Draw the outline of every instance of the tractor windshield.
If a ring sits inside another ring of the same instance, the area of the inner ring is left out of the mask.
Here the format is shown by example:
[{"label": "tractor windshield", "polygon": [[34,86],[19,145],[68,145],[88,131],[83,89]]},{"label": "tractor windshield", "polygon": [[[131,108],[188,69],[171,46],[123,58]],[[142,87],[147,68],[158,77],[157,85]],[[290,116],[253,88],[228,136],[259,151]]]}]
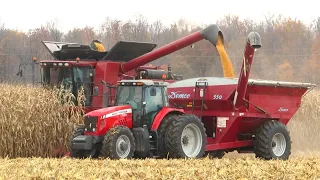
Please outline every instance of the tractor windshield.
[{"label": "tractor windshield", "polygon": [[45,86],[49,86],[51,88],[55,86],[60,86],[61,84],[64,88],[65,89],[69,89],[77,98],[78,92],[82,86],[83,87],[86,100],[85,101],[85,106],[91,104],[91,96],[92,84],[93,78],[91,72],[92,67],[83,66],[85,67],[78,67],[75,66],[71,67],[43,67],[43,71],[42,80]]},{"label": "tractor windshield", "polygon": [[131,105],[132,108],[136,110],[141,110],[142,90],[142,86],[119,86],[118,85],[116,98],[115,105],[124,105],[128,104]]}]

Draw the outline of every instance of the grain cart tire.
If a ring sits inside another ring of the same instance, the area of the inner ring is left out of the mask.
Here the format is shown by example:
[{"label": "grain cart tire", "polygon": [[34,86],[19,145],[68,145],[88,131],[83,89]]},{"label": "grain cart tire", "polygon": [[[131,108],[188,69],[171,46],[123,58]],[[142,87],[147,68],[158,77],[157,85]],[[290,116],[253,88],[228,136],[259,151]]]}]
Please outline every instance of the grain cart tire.
[{"label": "grain cart tire", "polygon": [[204,126],[200,119],[194,115],[188,114],[178,116],[177,120],[173,121],[169,128],[167,132],[166,146],[168,149],[168,158],[201,158],[204,156],[206,143],[206,131]]},{"label": "grain cart tire", "polygon": [[79,150],[73,149],[73,147],[72,140],[76,137],[80,135],[84,135],[85,128],[84,125],[79,125],[76,130],[75,130],[71,139],[69,147],[71,148],[69,148],[70,150],[70,157],[75,158],[83,158],[84,156],[84,150]]},{"label": "grain cart tire", "polygon": [[214,151],[206,152],[205,155],[206,156],[211,159],[217,158],[220,159],[225,155],[225,152],[222,150],[216,150],[218,151]]},{"label": "grain cart tire", "polygon": [[102,143],[101,153],[104,158],[117,159],[130,159],[133,157],[135,148],[135,144],[134,137],[131,131],[128,127],[124,126],[115,126],[108,131],[104,137],[104,139]]},{"label": "grain cart tire", "polygon": [[174,115],[170,114],[163,119],[158,129],[158,149],[160,158],[164,158],[167,157],[168,153],[168,149],[167,149],[165,141],[167,138],[166,134],[169,127],[175,119],[176,121],[178,116],[179,115],[173,114]]},{"label": "grain cart tire", "polygon": [[285,125],[278,121],[268,121],[264,123],[257,129],[257,130],[254,141],[254,153],[256,154],[256,158],[261,158],[267,160],[275,159],[286,160],[288,159],[291,153],[291,139],[288,131]]}]

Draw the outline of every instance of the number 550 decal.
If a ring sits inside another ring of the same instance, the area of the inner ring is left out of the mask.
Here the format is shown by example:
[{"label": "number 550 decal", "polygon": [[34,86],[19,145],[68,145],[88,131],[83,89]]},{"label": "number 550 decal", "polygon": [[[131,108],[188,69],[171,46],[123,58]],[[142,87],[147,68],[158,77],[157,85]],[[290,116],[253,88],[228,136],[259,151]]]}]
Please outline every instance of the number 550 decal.
[{"label": "number 550 decal", "polygon": [[213,95],[213,99],[222,99],[222,95]]}]

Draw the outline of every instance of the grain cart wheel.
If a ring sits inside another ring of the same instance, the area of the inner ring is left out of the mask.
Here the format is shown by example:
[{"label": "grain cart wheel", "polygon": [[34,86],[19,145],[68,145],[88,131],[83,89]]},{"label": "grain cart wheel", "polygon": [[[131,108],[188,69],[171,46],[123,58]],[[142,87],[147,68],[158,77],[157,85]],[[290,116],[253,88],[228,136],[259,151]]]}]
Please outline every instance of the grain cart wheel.
[{"label": "grain cart wheel", "polygon": [[178,116],[179,115],[175,115],[169,115],[164,118],[161,123],[158,129],[158,139],[159,137],[158,144],[158,148],[160,158],[164,158],[167,157],[168,151],[167,147],[166,146],[165,140],[167,139],[166,133],[169,127],[175,119],[176,121]]},{"label": "grain cart wheel", "polygon": [[103,157],[113,159],[130,159],[133,157],[135,146],[134,137],[131,131],[128,127],[122,126],[116,126],[112,128],[111,128],[106,134],[102,143],[101,153]]},{"label": "grain cart wheel", "polygon": [[204,156],[206,143],[206,135],[204,126],[200,119],[195,116],[196,115],[187,114],[185,115],[178,116],[177,120],[173,121],[169,128],[167,132],[166,146],[168,149],[169,157],[174,158],[200,158]]},{"label": "grain cart wheel", "polygon": [[285,125],[278,121],[267,121],[259,127],[255,136],[254,143],[254,153],[256,154],[256,158],[261,158],[266,160],[275,159],[287,160],[289,157],[291,153],[291,139],[288,131]]},{"label": "grain cart wheel", "polygon": [[79,125],[75,131],[71,139],[70,144],[70,157],[75,158],[83,158],[84,156],[84,150],[79,150],[73,149],[72,140],[76,137],[80,135],[83,135],[85,130],[85,129],[84,125]]}]

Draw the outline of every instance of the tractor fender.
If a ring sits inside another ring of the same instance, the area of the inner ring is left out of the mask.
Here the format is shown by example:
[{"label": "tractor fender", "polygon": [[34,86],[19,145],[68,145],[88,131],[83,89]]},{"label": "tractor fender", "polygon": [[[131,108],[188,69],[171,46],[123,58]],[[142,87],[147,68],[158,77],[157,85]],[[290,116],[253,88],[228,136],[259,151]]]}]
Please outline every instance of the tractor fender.
[{"label": "tractor fender", "polygon": [[152,130],[156,131],[159,127],[162,121],[165,117],[166,116],[170,114],[185,114],[184,110],[183,109],[179,109],[167,107],[165,107],[155,116],[151,129]]}]

